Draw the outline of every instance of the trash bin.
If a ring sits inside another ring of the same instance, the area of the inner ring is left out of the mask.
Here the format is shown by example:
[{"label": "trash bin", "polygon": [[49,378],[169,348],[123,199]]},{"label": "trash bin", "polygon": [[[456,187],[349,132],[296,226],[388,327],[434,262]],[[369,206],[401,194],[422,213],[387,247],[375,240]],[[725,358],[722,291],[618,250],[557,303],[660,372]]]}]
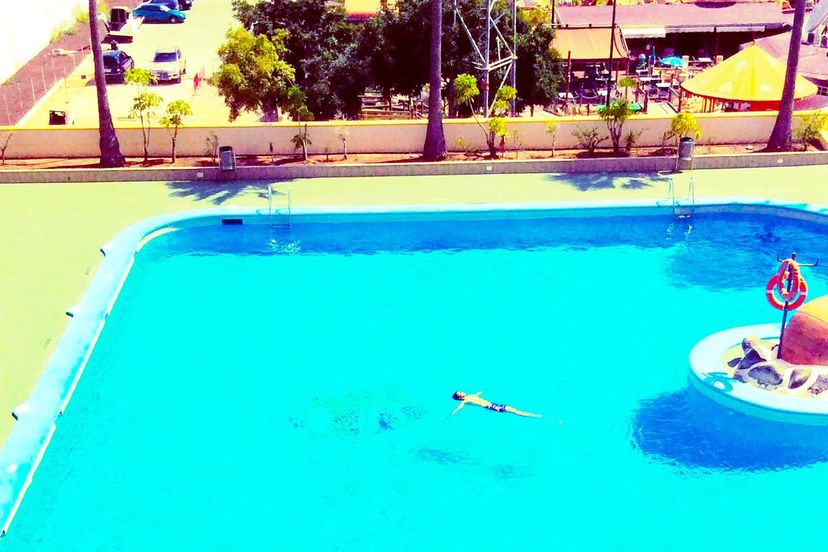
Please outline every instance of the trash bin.
[{"label": "trash bin", "polygon": [[68,121],[67,111],[49,110],[49,125],[67,125]]},{"label": "trash bin", "polygon": [[222,171],[235,171],[236,166],[233,148],[230,146],[223,146],[219,148],[219,153],[220,167]]},{"label": "trash bin", "polygon": [[677,166],[677,170],[688,170],[692,168],[694,145],[694,139],[691,137],[682,137],[679,142]]}]

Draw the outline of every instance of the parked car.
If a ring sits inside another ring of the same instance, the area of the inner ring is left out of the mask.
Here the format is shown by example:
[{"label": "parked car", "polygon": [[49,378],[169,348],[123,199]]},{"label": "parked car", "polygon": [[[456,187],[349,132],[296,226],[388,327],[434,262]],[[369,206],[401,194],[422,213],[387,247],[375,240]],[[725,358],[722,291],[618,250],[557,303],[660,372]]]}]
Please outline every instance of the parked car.
[{"label": "parked car", "polygon": [[140,27],[142,19],[133,17],[131,12],[128,8],[120,6],[113,6],[110,11],[110,17],[107,26],[108,33],[102,42],[110,44],[125,43],[132,43]]},{"label": "parked car", "polygon": [[186,19],[186,15],[182,11],[176,10],[172,10],[164,5],[147,3],[140,5],[132,11],[134,17],[142,17],[144,22],[171,23],[181,23]]},{"label": "parked car", "polygon": [[104,75],[106,81],[115,80],[123,80],[126,71],[133,68],[135,64],[133,58],[121,50],[111,50],[103,52]]},{"label": "parked car", "polygon": [[155,4],[164,5],[172,10],[180,10],[178,11],[188,10],[192,8],[192,0],[149,0],[145,3],[150,3]]},{"label": "parked car", "polygon": [[179,48],[163,48],[156,51],[150,66],[150,73],[157,82],[166,81],[172,81],[181,82],[182,77],[186,72],[186,62]]}]

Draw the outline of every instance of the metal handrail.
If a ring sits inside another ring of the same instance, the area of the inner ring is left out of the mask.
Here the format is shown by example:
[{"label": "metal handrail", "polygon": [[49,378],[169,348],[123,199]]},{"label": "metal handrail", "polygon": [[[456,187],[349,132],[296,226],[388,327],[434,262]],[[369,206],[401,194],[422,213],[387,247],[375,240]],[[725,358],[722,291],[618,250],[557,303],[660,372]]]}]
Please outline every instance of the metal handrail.
[{"label": "metal handrail", "polygon": [[[274,214],[273,205],[273,183],[267,185],[268,214],[269,215]],[[292,212],[292,186],[288,183],[287,195],[287,215],[290,216]]]},{"label": "metal handrail", "polygon": [[681,205],[680,201],[684,200],[689,201],[689,205],[691,214],[694,212],[695,204],[695,184],[694,177],[690,177],[688,184],[687,198],[680,198],[676,197],[676,187],[674,179],[671,177],[669,181],[668,189],[670,200],[674,215],[676,214],[678,209]]}]

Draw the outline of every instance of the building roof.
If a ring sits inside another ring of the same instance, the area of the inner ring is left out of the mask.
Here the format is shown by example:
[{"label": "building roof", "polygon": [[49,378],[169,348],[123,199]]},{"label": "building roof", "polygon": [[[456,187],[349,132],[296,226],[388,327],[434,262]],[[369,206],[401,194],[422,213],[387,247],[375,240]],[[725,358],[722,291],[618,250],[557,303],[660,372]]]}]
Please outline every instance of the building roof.
[{"label": "building roof", "polygon": [[[682,82],[681,87],[686,91],[694,95],[728,101],[751,102],[780,102],[782,95],[786,70],[786,66],[757,46],[752,45],[692,78]],[[794,95],[796,100],[817,94],[817,87],[812,83],[797,75]]]},{"label": "building roof", "polygon": [[362,20],[371,18],[380,12],[383,3],[382,0],[338,0],[337,3],[343,6],[349,20]]},{"label": "building roof", "polygon": [[[576,29],[557,29],[552,44],[563,59],[570,58],[574,61],[606,60],[609,56],[610,28],[578,28]],[[628,57],[628,51],[624,40],[619,29],[616,29],[616,36],[613,42],[614,48],[614,57],[620,59]]]},{"label": "building roof", "polygon": [[[799,74],[809,79],[824,82],[828,81],[828,48],[818,46],[820,37],[816,37],[816,44],[801,44],[798,70]],[[791,31],[769,37],[758,39],[754,43],[774,58],[786,65],[787,59],[791,36]]]},{"label": "building roof", "polygon": [[[723,3],[711,2],[698,2],[690,4],[658,4],[618,5],[616,9],[616,22],[621,27],[664,29],[668,33],[693,32],[731,32],[750,31],[761,32],[766,30],[781,29],[790,24],[793,15],[784,13],[776,2]],[[560,6],[556,8],[556,18],[559,24],[566,27],[611,26],[612,6],[603,6]]]}]

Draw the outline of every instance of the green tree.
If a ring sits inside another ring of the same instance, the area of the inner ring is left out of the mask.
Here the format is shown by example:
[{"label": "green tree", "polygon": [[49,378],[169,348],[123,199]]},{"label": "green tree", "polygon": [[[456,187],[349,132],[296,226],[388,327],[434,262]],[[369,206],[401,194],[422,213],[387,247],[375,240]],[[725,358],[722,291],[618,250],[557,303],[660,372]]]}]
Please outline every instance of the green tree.
[{"label": "green tree", "polygon": [[305,94],[294,85],[288,91],[288,98],[286,106],[292,119],[298,123],[299,127],[299,132],[293,136],[291,140],[295,149],[301,148],[304,161],[308,161],[307,145],[312,144],[309,135],[306,121],[313,121],[314,115],[307,106]]},{"label": "green tree", "polygon": [[331,5],[325,0],[263,0],[253,4],[240,0],[234,0],[233,5],[236,16],[247,30],[258,36],[272,36],[285,31],[285,43],[284,60],[295,69],[294,83],[307,94],[308,108],[321,119],[330,119],[341,113],[347,116],[356,116],[361,106],[360,94],[365,90],[365,71],[363,66],[357,62],[358,28],[346,21],[345,13],[342,7]]},{"label": "green tree", "polygon": [[[382,11],[366,25],[365,32],[360,34],[360,63],[368,69],[367,78],[370,85],[380,90],[388,101],[392,93],[411,95],[418,94],[431,79],[431,41],[423,40],[423,29],[431,29],[433,7],[431,0],[398,0],[393,7]],[[475,72],[473,47],[454,12],[454,6],[457,6],[473,36],[481,36],[485,31],[485,19],[481,0],[455,0],[451,2],[441,2],[441,73],[450,117],[455,116],[454,79],[458,74]]]},{"label": "green tree", "polygon": [[210,77],[210,81],[224,97],[225,103],[230,109],[230,121],[234,120],[244,111],[269,114],[278,114],[278,109],[287,98],[287,92],[295,76],[294,69],[284,60],[286,31],[276,30],[271,39],[263,35],[254,36],[241,27],[227,30],[227,41],[220,46],[218,53],[221,63],[219,69]]},{"label": "green tree", "polygon": [[624,89],[624,97],[626,101],[629,97],[629,89],[636,86],[636,80],[631,77],[622,77],[618,83],[618,87]]},{"label": "green tree", "polygon": [[343,153],[343,159],[348,160],[347,142],[350,132],[346,127],[337,127],[335,130],[336,136],[340,139],[342,143]]},{"label": "green tree", "polygon": [[556,141],[558,129],[558,125],[556,121],[552,120],[545,123],[545,130],[546,134],[550,137],[551,143],[551,156],[554,157],[555,155],[555,151]]},{"label": "green tree", "polygon": [[625,123],[634,113],[631,108],[630,103],[625,99],[620,99],[612,102],[608,105],[600,106],[597,111],[599,116],[607,125],[614,152],[617,154],[621,152],[621,140],[623,132],[623,127]]},{"label": "green tree", "polygon": [[103,167],[122,167],[125,163],[125,159],[121,153],[118,139],[116,134],[108,101],[100,36],[97,17],[98,11],[97,0],[88,0],[88,9],[90,32],[90,38],[94,68],[99,122],[99,138],[100,162]]},{"label": "green tree", "polygon": [[177,135],[180,127],[183,126],[184,117],[192,115],[192,111],[190,106],[185,100],[175,100],[167,105],[166,113],[160,120],[161,124],[167,129],[170,134],[171,142],[171,162],[175,164],[176,158],[176,153]]},{"label": "green tree", "polygon": [[138,93],[133,99],[133,105],[130,111],[130,116],[139,118],[142,131],[143,142],[144,162],[148,161],[151,126],[157,107],[161,105],[163,99],[156,94],[149,92],[147,88],[149,83],[153,80],[150,74],[146,69],[135,68],[127,71],[124,76],[124,82],[128,84],[132,84],[136,86]]},{"label": "green tree", "polygon": [[517,61],[516,82],[517,88],[520,92],[517,97],[516,106],[519,112],[528,106],[533,116],[535,105],[549,105],[554,101],[562,79],[560,58],[556,50],[551,47],[555,32],[547,20],[536,22],[532,12],[520,10],[518,14],[517,27]]},{"label": "green tree", "polygon": [[499,89],[492,107],[486,115],[488,119],[485,125],[477,115],[473,105],[475,98],[480,94],[476,80],[472,75],[462,74],[456,78],[455,85],[455,102],[468,106],[471,110],[473,118],[483,131],[485,136],[490,156],[493,160],[497,158],[497,137],[503,142],[508,134],[504,117],[510,107],[510,101],[516,97],[516,90],[510,86],[504,86]]},{"label": "green tree", "polygon": [[806,0],[790,0],[795,8],[786,66],[786,73],[782,96],[777,117],[767,144],[767,149],[771,151],[789,151],[793,150],[792,133],[793,105],[797,72],[800,55],[800,49],[806,9]]},{"label": "green tree", "polygon": [[441,88],[442,84],[441,67],[442,11],[442,0],[431,0],[430,48],[429,99],[428,122],[423,150],[423,158],[428,161],[439,161],[446,157],[447,151],[442,119],[443,106]]},{"label": "green tree", "polygon": [[135,86],[138,93],[145,91],[149,85],[156,82],[155,79],[147,69],[141,68],[133,68],[127,70],[124,75],[124,84],[131,84]]}]

